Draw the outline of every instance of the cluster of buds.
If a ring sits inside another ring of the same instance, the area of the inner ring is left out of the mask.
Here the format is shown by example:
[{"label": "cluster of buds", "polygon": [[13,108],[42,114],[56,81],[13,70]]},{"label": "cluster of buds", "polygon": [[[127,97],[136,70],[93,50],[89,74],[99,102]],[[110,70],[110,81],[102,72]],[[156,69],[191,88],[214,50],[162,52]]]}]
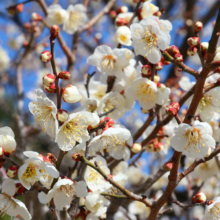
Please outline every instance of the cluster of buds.
[{"label": "cluster of buds", "polygon": [[14,165],[11,165],[7,170],[7,172],[6,173],[9,178],[15,178],[17,175],[18,171],[18,167]]},{"label": "cluster of buds", "polygon": [[134,143],[131,147],[131,151],[136,154],[137,153],[139,153],[142,149],[142,148],[141,144],[137,143]]},{"label": "cluster of buds", "polygon": [[203,28],[203,23],[199,21],[198,21],[194,23],[194,32],[196,33],[200,32]]},{"label": "cluster of buds", "polygon": [[197,52],[197,47],[200,43],[200,38],[196,37],[190,37],[189,39],[188,37],[187,44],[190,46],[187,50],[187,55],[192,56],[194,56]]},{"label": "cluster of buds", "polygon": [[123,18],[118,17],[115,19],[115,23],[117,27],[124,26],[128,24],[128,21],[127,20]]},{"label": "cluster of buds", "polygon": [[32,21],[42,21],[43,17],[42,19],[42,16],[35,12],[33,12],[31,16]]},{"label": "cluster of buds", "polygon": [[15,6],[12,6],[8,8],[7,7],[8,13],[8,14],[12,16],[16,14],[16,13],[20,13],[23,12],[24,8],[24,6],[22,3]]},{"label": "cluster of buds", "polygon": [[179,110],[180,110],[180,106],[178,102],[172,102],[171,104],[166,107],[166,112],[167,114],[172,116],[176,116]]},{"label": "cluster of buds", "polygon": [[68,71],[61,71],[58,76],[60,79],[65,80],[69,80],[71,75]]},{"label": "cluster of buds", "polygon": [[77,162],[80,161],[79,153],[73,153],[72,158],[73,160]]},{"label": "cluster of buds", "polygon": [[170,53],[168,54],[171,55],[174,59],[175,63],[179,63],[183,62],[183,58],[181,54],[180,53],[179,49],[174,45],[173,45],[169,47],[164,51],[166,52]]},{"label": "cluster of buds", "polygon": [[50,51],[43,51],[40,56],[41,61],[45,63],[49,62],[52,58],[52,55]]},{"label": "cluster of buds", "polygon": [[53,39],[57,38],[57,37],[59,33],[60,29],[58,25],[53,25],[50,29],[51,38]]},{"label": "cluster of buds", "polygon": [[173,162],[170,162],[166,163],[163,167],[164,170],[168,172],[172,170],[173,166]]},{"label": "cluster of buds", "polygon": [[62,109],[58,109],[57,112],[56,116],[57,120],[61,122],[62,124],[67,120],[69,116],[67,111]]},{"label": "cluster of buds", "polygon": [[154,139],[150,144],[146,146],[146,151],[152,153],[158,153],[162,150],[164,149],[164,145],[156,139]]},{"label": "cluster of buds", "polygon": [[168,65],[172,63],[170,62],[165,60],[163,56],[162,55],[161,59],[160,63],[161,61],[163,65]]},{"label": "cluster of buds", "polygon": [[199,192],[192,198],[192,202],[195,203],[202,203],[206,202],[206,196],[203,192]]}]

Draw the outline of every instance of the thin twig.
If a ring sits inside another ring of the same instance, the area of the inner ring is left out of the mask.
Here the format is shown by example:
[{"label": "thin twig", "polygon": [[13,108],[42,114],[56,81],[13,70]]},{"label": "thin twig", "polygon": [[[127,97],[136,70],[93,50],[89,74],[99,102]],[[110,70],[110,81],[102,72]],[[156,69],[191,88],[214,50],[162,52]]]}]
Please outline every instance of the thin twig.
[{"label": "thin twig", "polygon": [[90,97],[89,90],[89,83],[91,78],[95,75],[96,71],[95,71],[91,74],[87,74],[87,78],[85,86],[87,93],[88,99]]},{"label": "thin twig", "polygon": [[112,112],[117,108],[117,106],[108,111],[98,115],[100,116],[98,117],[103,118],[101,117],[106,116]]}]

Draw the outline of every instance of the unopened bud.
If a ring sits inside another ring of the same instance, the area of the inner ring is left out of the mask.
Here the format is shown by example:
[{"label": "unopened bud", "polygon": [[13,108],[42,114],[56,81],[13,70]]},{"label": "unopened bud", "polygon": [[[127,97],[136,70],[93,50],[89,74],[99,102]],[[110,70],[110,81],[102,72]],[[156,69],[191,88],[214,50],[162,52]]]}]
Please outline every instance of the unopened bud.
[{"label": "unopened bud", "polygon": [[46,63],[50,61],[52,57],[52,55],[50,51],[43,51],[40,56],[40,58],[42,61],[42,62]]},{"label": "unopened bud", "polygon": [[18,171],[18,167],[14,165],[11,165],[8,169],[6,173],[9,178],[15,178],[17,175]]},{"label": "unopened bud", "polygon": [[164,145],[162,143],[158,142],[159,143],[155,143],[154,146],[154,151],[159,153],[160,151],[164,149]]},{"label": "unopened bud", "polygon": [[166,108],[166,112],[168,115],[175,116],[177,113],[178,112],[176,108],[175,108],[170,105],[169,104]]},{"label": "unopened bud", "polygon": [[116,26],[123,26],[128,24],[126,23],[128,23],[126,19],[117,17],[115,21]]},{"label": "unopened bud", "polygon": [[156,65],[156,70],[160,71],[161,70],[163,69],[163,63],[162,62],[158,62]]},{"label": "unopened bud", "polygon": [[175,54],[174,59],[175,63],[179,63],[183,62],[183,56],[180,54]]},{"label": "unopened bud", "polygon": [[25,190],[24,186],[20,183],[16,183],[15,185],[16,189],[16,194],[23,194],[23,193]]},{"label": "unopened bud", "polygon": [[201,50],[203,54],[203,55],[207,52],[209,44],[208,42],[202,42],[201,45]]},{"label": "unopened bud", "polygon": [[178,48],[174,45],[173,45],[169,47],[165,50],[173,57],[177,54],[180,54],[180,52]]},{"label": "unopened bud", "polygon": [[57,25],[53,25],[50,29],[50,31],[51,37],[55,39],[58,35],[60,30],[59,26]]},{"label": "unopened bud", "polygon": [[168,172],[169,171],[171,171],[173,167],[173,163],[171,162],[166,163],[163,167],[164,169],[164,170]]},{"label": "unopened bud", "polygon": [[62,88],[62,97],[64,101],[70,103],[74,103],[80,100],[82,97],[79,92],[77,88],[77,87],[71,85],[67,85],[69,86],[66,86],[66,88]]},{"label": "unopened bud", "polygon": [[72,158],[74,161],[80,161],[80,158],[78,153],[73,153]]},{"label": "unopened bud", "polygon": [[54,84],[56,78],[54,74],[49,74],[45,75],[42,79],[44,85],[48,87]]},{"label": "unopened bud", "polygon": [[168,65],[172,63],[170,62],[165,60],[163,56],[162,56],[161,61],[163,64],[164,65]]},{"label": "unopened bud", "polygon": [[2,147],[0,147],[0,158],[4,156],[4,148]]},{"label": "unopened bud", "polygon": [[34,12],[33,12],[31,16],[32,21],[42,21],[42,15],[41,17],[38,13]]},{"label": "unopened bud", "polygon": [[197,47],[189,47],[187,50],[187,55],[190,56],[194,56],[197,52]]},{"label": "unopened bud", "polygon": [[120,13],[127,13],[128,11],[128,7],[126,6],[121,6],[117,11],[118,15]]},{"label": "unopened bud", "polygon": [[196,37],[190,37],[189,39],[188,37],[187,43],[190,47],[197,46],[200,42],[200,38]]},{"label": "unopened bud", "polygon": [[149,143],[146,147],[146,151],[152,153],[154,152],[154,144],[152,142],[150,145]]},{"label": "unopened bud", "polygon": [[117,14],[117,12],[113,10],[111,12],[110,10],[109,16],[110,14],[111,18],[116,18]]},{"label": "unopened bud", "polygon": [[194,30],[196,33],[201,31],[203,28],[203,23],[199,21],[198,21],[196,22],[195,22],[194,26]]},{"label": "unopened bud", "polygon": [[141,151],[142,147],[140,144],[136,143],[134,143],[131,148],[131,151],[136,154],[137,153],[139,153]]},{"label": "unopened bud", "polygon": [[24,24],[24,28],[28,30],[29,32],[31,29],[31,24],[27,22]]},{"label": "unopened bud", "polygon": [[162,14],[160,11],[156,11],[153,15],[159,17],[157,18],[161,18]]},{"label": "unopened bud", "polygon": [[157,83],[157,88],[162,92],[164,92],[166,88],[166,86],[165,85],[161,83]]},{"label": "unopened bud", "polygon": [[30,43],[26,40],[24,40],[23,45],[23,47],[27,47],[29,44]]},{"label": "unopened bud", "polygon": [[44,90],[49,93],[56,93],[56,88],[55,83],[50,86],[49,87],[44,85]]},{"label": "unopened bud", "polygon": [[115,123],[113,119],[109,117],[105,117],[104,120],[105,121],[107,121],[107,125],[108,127],[112,127]]},{"label": "unopened bud", "polygon": [[203,192],[199,192],[192,198],[192,202],[195,203],[202,203],[206,202],[206,196]]},{"label": "unopened bud", "polygon": [[141,71],[141,72],[142,77],[146,78],[144,77],[150,77],[151,76],[151,72],[152,68],[151,65],[143,65]]},{"label": "unopened bud", "polygon": [[155,75],[154,77],[154,81],[156,84],[160,82],[160,78],[159,75]]},{"label": "unopened bud", "polygon": [[69,80],[71,76],[71,74],[67,71],[63,71],[59,73],[59,78],[65,80]]},{"label": "unopened bud", "polygon": [[56,116],[57,120],[58,120],[63,123],[67,120],[69,116],[67,111],[66,111],[62,109],[58,109],[57,112]]},{"label": "unopened bud", "polygon": [[21,4],[18,4],[16,7],[16,12],[18,13],[23,12],[24,8],[24,6],[21,2]]},{"label": "unopened bud", "polygon": [[169,106],[171,106],[176,109],[177,109],[178,112],[180,109],[180,104],[177,102],[173,102],[169,104],[171,105]]}]

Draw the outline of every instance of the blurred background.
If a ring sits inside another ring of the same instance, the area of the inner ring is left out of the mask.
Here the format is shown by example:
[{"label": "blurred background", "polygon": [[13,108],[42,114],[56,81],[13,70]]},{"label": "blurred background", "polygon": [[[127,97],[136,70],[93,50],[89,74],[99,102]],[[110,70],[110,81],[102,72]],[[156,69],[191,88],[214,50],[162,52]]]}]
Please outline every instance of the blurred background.
[{"label": "blurred background", "polygon": [[[31,13],[36,12],[43,17],[46,17],[36,1],[30,1],[24,5],[24,11],[11,16],[9,15],[6,8],[24,1],[2,0],[0,2],[0,126],[10,126],[15,132],[16,138],[19,148],[15,155],[17,160],[23,160],[22,153],[23,149],[36,151],[45,155],[46,153],[51,152],[58,156],[58,148],[55,142],[40,130],[35,124],[33,117],[30,113],[28,107],[29,102],[34,99],[34,90],[38,88],[42,88],[42,77],[48,73],[52,73],[50,63],[44,64],[39,58],[43,50],[50,50],[49,39],[49,29],[37,24],[38,29],[32,40],[31,35],[27,30],[27,23],[31,21]],[[201,33],[201,42],[208,42],[212,31],[218,8],[218,0],[156,0],[158,1],[151,1],[161,9],[166,9],[161,19],[168,19],[173,25],[173,29],[171,32],[171,45],[176,45],[180,50],[186,64],[196,69],[200,68],[200,61],[198,56],[187,57],[186,50],[188,47],[186,42],[189,37],[193,36],[193,25],[195,21],[200,21],[204,24],[204,28]],[[87,57],[92,54],[95,48],[99,45],[106,44],[113,48],[117,45],[114,38],[115,30],[114,19],[107,14],[103,16],[99,22],[81,34],[77,52],[77,60],[74,67],[71,70],[71,78],[68,84],[76,85],[82,88],[87,73],[91,73],[96,69],[86,64]],[[179,71],[172,64],[163,68],[158,74],[161,78],[161,82],[172,89],[172,100],[178,100],[183,91],[179,90],[178,82],[184,73]],[[118,121],[134,133],[143,123],[147,116],[140,111],[140,107],[137,103],[134,109],[126,113],[124,117]],[[150,156],[146,153],[143,154],[142,158],[139,162],[143,172],[147,176],[157,167],[170,157],[171,149],[167,155],[156,155]],[[66,70],[69,64],[67,58],[58,42],[55,43],[55,49],[56,65],[59,70]],[[93,18],[108,2],[108,0],[90,0],[87,9],[87,14],[89,19]],[[50,215],[44,217],[47,210],[39,211],[41,206],[36,198],[28,205],[34,215],[33,219],[51,219]],[[168,219],[196,219],[194,211],[187,212],[177,209],[176,213],[171,213]],[[47,5],[55,4],[59,4],[65,9],[71,4],[83,3],[85,1],[69,0],[46,0]],[[124,5],[128,6],[128,11],[133,12],[136,4],[130,5],[125,1],[117,0],[112,10],[117,11],[118,8]],[[74,42],[74,37],[61,30],[61,34],[67,45],[72,50]],[[187,187],[179,186],[176,192],[177,198],[181,201],[186,201],[186,195]],[[71,112],[79,106],[77,103],[65,105],[64,102],[63,108]],[[62,168],[64,173],[67,168],[73,165],[73,161],[66,159]],[[53,93],[47,95],[56,103],[56,97]],[[27,44],[31,40],[31,45],[27,53]],[[35,192],[25,196],[36,197]],[[0,178],[5,174],[2,168]],[[174,217],[178,212],[179,218]],[[7,216],[2,219],[11,219]],[[156,193],[157,189],[151,193]],[[164,181],[162,186],[165,186]]]}]

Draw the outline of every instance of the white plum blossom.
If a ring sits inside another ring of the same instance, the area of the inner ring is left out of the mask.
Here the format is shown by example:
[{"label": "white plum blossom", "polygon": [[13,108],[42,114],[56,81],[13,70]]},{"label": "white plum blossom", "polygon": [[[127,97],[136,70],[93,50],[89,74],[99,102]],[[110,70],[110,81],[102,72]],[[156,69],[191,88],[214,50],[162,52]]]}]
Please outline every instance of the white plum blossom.
[{"label": "white plum blossom", "polygon": [[[89,166],[87,166],[84,176],[84,179],[89,189],[93,191],[94,192],[96,191],[103,192],[111,188],[112,186],[109,182],[104,179],[104,177],[91,167]],[[108,175],[110,174],[110,171],[104,158],[100,156],[96,156],[96,157],[89,161],[93,163],[96,162],[101,169]]]},{"label": "white plum blossom", "polygon": [[211,204],[207,205],[204,218],[203,220],[216,220],[220,219],[220,197],[219,197],[215,198],[215,199],[211,201]]},{"label": "white plum blossom", "polygon": [[10,58],[5,50],[1,47],[0,48],[0,58],[1,56],[0,63],[0,72],[5,71],[9,66],[10,62]]},{"label": "white plum blossom", "polygon": [[16,150],[16,142],[14,138],[15,137],[14,134],[13,130],[11,128],[6,126],[7,127],[4,127],[0,128],[0,148],[1,146],[4,150],[4,154],[9,155]]},{"label": "white plum blossom", "polygon": [[140,14],[141,18],[149,17],[155,15],[153,14],[159,10],[159,9],[158,7],[151,3],[151,0],[147,0],[149,1],[144,2],[142,6]]},{"label": "white plum blossom", "polygon": [[[126,213],[126,214],[119,210],[114,214],[114,220],[136,220],[137,219],[135,215],[130,213]],[[126,216],[127,214],[128,216],[129,217]]]},{"label": "white plum blossom", "polygon": [[209,148],[214,149],[215,147],[215,141],[212,136],[212,129],[210,125],[208,123],[204,122],[195,121],[193,126],[183,123],[182,122],[179,126],[174,129],[174,135],[171,139],[170,143],[173,148],[177,151],[181,152],[185,155],[189,157],[201,158],[207,155]]},{"label": "white plum blossom", "polygon": [[82,97],[77,88],[77,87],[70,85],[66,86],[63,90],[62,88],[62,96],[64,101],[70,103],[74,103],[79,101]]},{"label": "white plum blossom", "polygon": [[117,160],[123,159],[127,161],[128,160],[130,159],[130,151],[127,147],[132,145],[132,140],[130,131],[124,128],[117,127],[115,128],[111,127],[106,130],[100,135],[99,135],[92,139],[92,140],[88,146],[90,151],[91,156],[96,154],[96,152],[102,152],[105,150],[114,158]]},{"label": "white plum blossom", "polygon": [[134,56],[133,52],[129,50],[124,48],[120,49],[119,48],[115,48],[112,50],[109,46],[105,45],[102,45],[97,47],[92,55],[88,57],[87,62],[88,64],[96,66],[96,67],[100,73],[120,77],[122,77],[122,69],[129,65],[129,60],[134,58]]},{"label": "white plum blossom", "polygon": [[137,201],[133,201],[135,202],[130,203],[128,208],[129,212],[130,213],[136,215],[137,215],[141,218],[139,219],[145,219],[149,216],[150,212],[150,208],[145,205],[141,202]]},{"label": "white plum blossom", "polygon": [[25,162],[18,170],[18,177],[20,181],[25,188],[29,190],[34,184],[35,182],[40,181],[45,184],[47,188],[49,187],[52,181],[52,178],[57,178],[59,177],[59,173],[56,168],[52,164],[48,162],[44,162],[43,156],[37,153],[37,152],[30,151],[26,151],[25,150],[24,155],[30,158],[25,161]]},{"label": "white plum blossom", "polygon": [[2,185],[2,191],[0,194],[0,218],[2,218],[5,214],[15,217],[18,215],[19,215],[25,220],[30,220],[31,218],[31,216],[26,207],[24,203],[19,200],[14,198],[13,196],[14,196],[16,191],[15,186],[15,184],[13,180],[8,178],[8,179],[5,180]]},{"label": "white plum blossom", "polygon": [[56,118],[57,108],[53,101],[50,100],[41,89],[37,89],[36,91],[35,89],[35,101],[30,102],[28,107],[29,107],[30,112],[34,115],[36,122],[40,125],[43,130],[43,131],[47,132],[48,135],[54,138],[58,129],[58,122]]},{"label": "white plum blossom", "polygon": [[66,10],[65,10],[58,4],[54,4],[56,5],[51,5],[47,8],[48,14],[45,20],[46,23],[50,26],[55,25],[59,25],[63,24],[67,17],[67,13]]},{"label": "white plum blossom", "polygon": [[64,207],[69,207],[74,197],[83,197],[87,196],[88,192],[87,190],[86,183],[83,181],[81,181],[77,182],[70,179],[65,178],[63,179],[59,178],[59,179],[50,191],[49,191],[47,195],[46,195],[43,193],[39,194],[39,196],[38,197],[41,203],[47,203],[52,200],[53,198],[56,209],[61,210],[63,210]]},{"label": "white plum blossom", "polygon": [[64,151],[68,151],[72,149],[75,146],[76,142],[81,143],[82,143],[89,140],[90,138],[87,128],[90,126],[94,127],[98,124],[100,120],[97,114],[98,113],[92,113],[84,111],[80,111],[82,112],[73,113],[69,115],[69,117],[59,129],[57,134],[56,141],[57,142],[60,149]]},{"label": "white plum blossom", "polygon": [[130,46],[132,44],[131,37],[131,33],[130,29],[126,26],[122,26],[118,28],[115,34],[115,38],[117,43],[119,43],[123,45]]},{"label": "white plum blossom", "polygon": [[132,82],[126,93],[126,96],[134,100],[138,100],[139,103],[142,108],[148,110],[154,107],[156,104],[161,105],[163,104],[164,100],[165,97],[157,87],[155,83],[150,80],[146,78],[138,78]]},{"label": "white plum blossom", "polygon": [[159,23],[163,20],[158,20],[158,18],[154,17],[146,17],[139,23],[135,23],[130,26],[131,32],[132,32],[132,36],[133,44],[135,52],[137,55],[139,54],[147,58],[149,62],[153,63],[154,64],[158,63],[161,59],[162,55],[160,51],[160,50],[164,50],[169,46],[170,42],[170,36],[168,32],[166,31],[170,29],[171,24],[167,21],[168,22],[163,22],[162,27],[163,25],[163,31],[161,28]]},{"label": "white plum blossom", "polygon": [[74,5],[69,5],[66,12],[67,12],[66,19],[64,22],[63,26],[63,30],[69,34],[73,34],[77,31],[80,26],[84,25],[87,20],[86,9],[83,4],[78,4]]},{"label": "white plum blossom", "polygon": [[116,120],[122,117],[123,117],[124,114],[126,110],[125,105],[125,99],[120,93],[116,92],[109,92],[111,93],[107,93],[102,99],[97,109],[100,114],[107,112],[115,108],[117,108],[112,112],[107,115],[112,118],[114,120]]},{"label": "white plum blossom", "polygon": [[87,216],[86,220],[93,220],[100,219],[97,217],[99,217],[106,213],[107,209],[107,207],[110,203],[110,201],[108,200],[98,192],[89,192],[85,199],[85,206],[91,213]]}]

